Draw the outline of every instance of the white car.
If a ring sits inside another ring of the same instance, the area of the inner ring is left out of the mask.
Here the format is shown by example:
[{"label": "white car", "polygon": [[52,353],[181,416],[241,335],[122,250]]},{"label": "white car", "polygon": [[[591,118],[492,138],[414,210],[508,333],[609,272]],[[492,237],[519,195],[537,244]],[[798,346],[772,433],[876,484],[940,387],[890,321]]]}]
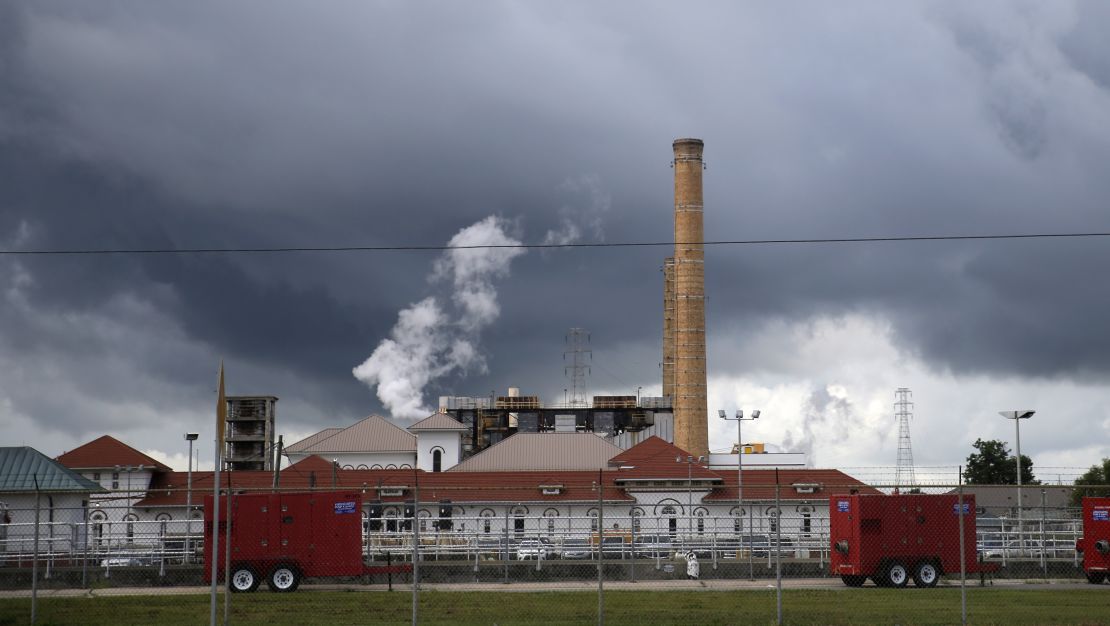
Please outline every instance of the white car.
[{"label": "white car", "polygon": [[548,555],[548,548],[538,540],[532,539],[524,539],[516,546],[516,558],[519,560],[534,558],[539,559],[545,559]]}]

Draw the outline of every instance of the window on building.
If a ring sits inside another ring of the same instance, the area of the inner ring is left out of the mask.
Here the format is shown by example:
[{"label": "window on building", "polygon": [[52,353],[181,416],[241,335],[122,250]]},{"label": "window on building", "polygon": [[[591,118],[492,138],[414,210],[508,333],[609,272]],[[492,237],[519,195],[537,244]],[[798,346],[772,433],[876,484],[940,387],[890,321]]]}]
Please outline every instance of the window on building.
[{"label": "window on building", "polygon": [[549,507],[544,513],[544,517],[546,521],[546,526],[549,537],[553,537],[555,532],[555,520],[559,514],[557,510]]},{"label": "window on building", "polygon": [[106,514],[102,511],[97,510],[92,512],[89,518],[92,524],[92,532],[95,542],[99,545],[103,543],[104,537],[104,524],[106,520]]},{"label": "window on building", "polygon": [[126,537],[126,542],[130,544],[134,543],[135,531],[135,523],[138,517],[133,514],[129,514],[124,517]]},{"label": "window on building", "polygon": [[98,472],[94,472],[92,475],[92,480],[96,482],[99,482],[101,478],[101,474]]},{"label": "window on building", "polygon": [[696,512],[697,524],[697,532],[699,535],[703,535],[705,531],[705,510],[700,510]]},{"label": "window on building", "polygon": [[482,519],[482,528],[484,534],[491,534],[491,520],[494,514],[492,510],[486,509],[479,514]]},{"label": "window on building", "polygon": [[779,511],[773,508],[769,508],[766,513],[767,513],[769,531],[773,533],[778,531],[779,515]]},{"label": "window on building", "polygon": [[633,508],[630,514],[631,516],[631,524],[633,532],[637,534],[641,533],[641,523],[644,513],[642,509],[638,508]]},{"label": "window on building", "polygon": [[432,472],[442,472],[442,458],[443,452],[440,448],[435,448],[432,453]]},{"label": "window on building", "polygon": [[115,490],[119,490],[119,473],[117,472],[112,473],[112,478],[111,489]]}]

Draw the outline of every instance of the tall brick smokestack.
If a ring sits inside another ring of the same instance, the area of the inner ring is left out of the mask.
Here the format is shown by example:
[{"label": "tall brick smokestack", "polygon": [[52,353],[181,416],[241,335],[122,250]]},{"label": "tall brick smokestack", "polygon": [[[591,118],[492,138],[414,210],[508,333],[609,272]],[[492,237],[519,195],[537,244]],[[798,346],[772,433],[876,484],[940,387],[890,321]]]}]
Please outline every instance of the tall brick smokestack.
[{"label": "tall brick smokestack", "polygon": [[703,194],[702,176],[703,168],[703,143],[700,139],[683,138],[673,141],[675,197],[675,247],[673,261],[674,316],[671,331],[674,354],[674,444],[694,455],[708,455],[707,386],[705,316]]}]

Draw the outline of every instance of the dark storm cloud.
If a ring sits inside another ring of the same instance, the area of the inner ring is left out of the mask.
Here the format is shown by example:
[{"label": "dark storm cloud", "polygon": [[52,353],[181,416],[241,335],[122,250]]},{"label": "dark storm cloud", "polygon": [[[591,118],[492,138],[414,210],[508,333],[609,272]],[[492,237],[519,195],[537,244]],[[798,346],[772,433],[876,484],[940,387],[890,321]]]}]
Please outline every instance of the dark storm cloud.
[{"label": "dark storm cloud", "polygon": [[[529,243],[576,228],[583,240],[656,241],[672,237],[670,140],[688,134],[706,139],[707,238],[720,239],[1107,230],[1107,76],[1097,7],[992,4],[972,7],[875,3],[856,7],[715,5],[691,12],[663,3],[628,6],[419,3],[338,5],[327,11],[294,3],[221,3],[80,5],[36,1],[0,10],[0,173],[0,241],[23,248],[444,244],[458,231],[492,214],[510,220]],[[298,403],[297,423],[334,422],[379,410],[376,398],[349,374],[389,334],[399,311],[429,295],[434,253],[1,259],[8,290],[22,271],[31,279],[17,290],[25,308],[6,306],[0,346],[62,363],[107,353],[152,376],[210,387],[209,360],[223,356],[242,369],[239,393],[273,393]],[[1048,376],[1106,373],[1110,342],[1100,321],[1110,314],[1106,285],[1082,280],[1110,261],[1105,241],[713,248],[708,251],[709,329],[755,328],[765,320],[801,320],[858,312],[890,319],[897,344],[941,371]],[[427,388],[427,394],[482,394],[514,384],[554,400],[563,386],[563,334],[574,325],[593,331],[599,386],[634,386],[658,380],[657,358],[615,363],[604,358],[659,352],[662,249],[566,250],[524,255],[498,287],[501,317],[481,335],[489,373],[446,377]],[[94,322],[118,316],[121,299],[139,303],[131,332],[152,338],[137,357]],[[38,317],[87,316],[83,324],[43,326]],[[741,356],[722,354],[714,366],[742,370]],[[167,332],[187,355],[154,347]],[[75,366],[70,377],[104,383]]]}]

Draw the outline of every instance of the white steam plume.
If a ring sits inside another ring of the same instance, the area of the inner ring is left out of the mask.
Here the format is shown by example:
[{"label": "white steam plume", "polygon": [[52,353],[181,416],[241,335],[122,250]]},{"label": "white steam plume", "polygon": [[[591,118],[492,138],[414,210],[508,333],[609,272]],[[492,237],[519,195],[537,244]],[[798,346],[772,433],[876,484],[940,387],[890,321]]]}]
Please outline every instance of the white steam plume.
[{"label": "white steam plume", "polygon": [[603,188],[597,175],[587,175],[576,178],[568,178],[559,187],[560,191],[576,195],[588,195],[588,201],[584,203],[565,204],[558,209],[560,223],[558,229],[547,231],[543,241],[544,245],[562,245],[574,243],[581,239],[583,226],[589,229],[596,241],[604,240],[603,218],[611,206],[611,197]]},{"label": "white steam plume", "polygon": [[[378,398],[395,418],[425,417],[433,411],[424,406],[423,392],[428,383],[455,370],[464,371],[475,367],[485,370],[485,363],[477,348],[480,331],[499,317],[500,309],[493,280],[509,276],[511,260],[525,251],[521,248],[449,249],[435,262],[432,283],[450,282],[452,310],[445,310],[435,296],[430,296],[401,311],[388,339],[382,341],[367,360],[353,370],[354,376],[369,386],[376,387]],[[458,232],[449,242],[448,246],[520,245],[519,241],[506,234],[504,220],[490,216]]]}]

